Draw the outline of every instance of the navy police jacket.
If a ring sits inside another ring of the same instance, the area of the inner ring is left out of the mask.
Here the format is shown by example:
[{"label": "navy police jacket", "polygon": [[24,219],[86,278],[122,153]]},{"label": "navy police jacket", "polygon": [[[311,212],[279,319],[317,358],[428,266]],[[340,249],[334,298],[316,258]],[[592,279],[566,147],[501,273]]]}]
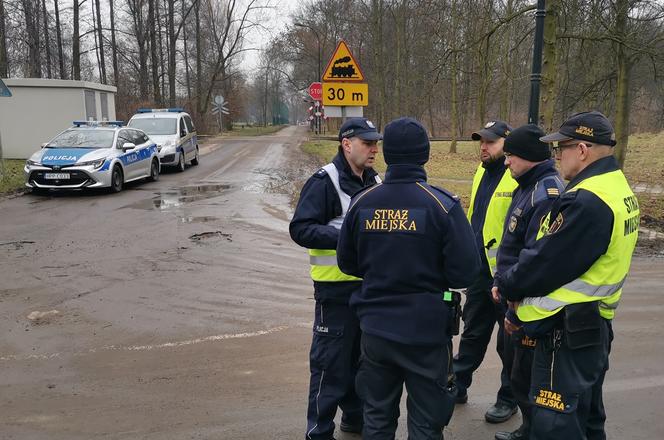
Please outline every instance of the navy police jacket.
[{"label": "navy police jacket", "polygon": [[[324,169],[319,169],[303,186],[297,206],[289,226],[290,235],[294,242],[303,247],[310,249],[336,249],[340,230],[326,223],[342,214],[341,202],[332,182]],[[375,178],[377,174],[372,168],[365,169],[362,180],[353,173],[341,151],[331,160],[339,172],[339,180],[340,188],[351,197],[359,191],[368,186],[375,184]],[[320,282],[314,281],[314,295],[317,300],[328,300],[347,303],[352,292],[359,289],[361,282],[357,281],[345,282]]]},{"label": "navy police jacket", "polygon": [[[555,233],[555,241],[550,241],[548,236],[544,236],[529,249],[525,249],[519,254],[518,263],[496,276],[494,283],[499,288],[500,294],[512,301],[519,301],[526,297],[536,297],[545,296],[559,287],[577,278],[587,271],[601,255],[605,253],[611,240],[613,224],[613,215],[609,207],[590,191],[580,190],[563,194],[552,203],[550,219],[557,219],[560,215],[563,220]],[[618,164],[613,155],[596,161],[584,169],[567,184],[568,189],[574,186],[580,181],[592,176],[618,170]]]},{"label": "navy police jacket", "polygon": [[[506,217],[503,237],[498,251],[497,258],[496,274],[503,273],[518,262],[520,252],[524,249],[532,248],[535,244],[540,226],[545,216],[550,210],[553,203],[563,191],[565,185],[557,172],[553,158],[535,166],[525,173],[515,179],[518,183],[518,188],[513,192],[512,201]],[[518,322],[513,310],[508,310],[508,319],[514,323]]]},{"label": "navy police jacket", "polygon": [[438,345],[449,343],[448,327],[451,307],[443,299],[443,292],[450,288],[463,288],[471,284],[478,273],[480,261],[472,230],[456,197],[445,191],[427,184],[425,171],[420,165],[389,165],[384,183],[368,188],[354,197],[340,233],[337,255],[339,267],[345,273],[363,278],[361,291],[353,293],[350,303],[358,315],[362,330],[372,335],[405,344],[426,345]]}]

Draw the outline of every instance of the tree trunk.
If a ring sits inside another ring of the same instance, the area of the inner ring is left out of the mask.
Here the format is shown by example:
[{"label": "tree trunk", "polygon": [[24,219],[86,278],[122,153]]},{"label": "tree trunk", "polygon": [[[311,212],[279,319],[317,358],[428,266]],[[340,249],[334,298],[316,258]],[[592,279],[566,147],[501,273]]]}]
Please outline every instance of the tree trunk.
[{"label": "tree trunk", "polygon": [[116,87],[118,84],[118,79],[119,75],[118,66],[117,47],[116,40],[115,27],[114,4],[114,0],[110,0],[110,17],[111,39],[112,60],[113,64],[113,83]]},{"label": "tree trunk", "polygon": [[156,31],[158,24],[156,21],[156,13],[155,9],[156,5],[156,0],[149,0],[148,7],[148,17],[150,37],[150,45],[151,63],[153,98],[154,103],[157,107],[161,107],[161,98],[159,78],[159,66],[160,64],[157,57],[157,44]]},{"label": "tree trunk", "polygon": [[[187,97],[188,101],[191,101],[191,81],[190,77],[189,54],[187,42],[187,35],[186,24],[182,22],[183,28],[184,57],[185,65],[186,81]],[[181,4],[182,6],[182,16],[184,22],[185,12],[185,2],[186,1],[182,0]],[[199,0],[192,0],[197,2]]]},{"label": "tree trunk", "polygon": [[543,130],[548,133],[553,130],[556,97],[558,80],[557,76],[558,72],[557,66],[558,62],[558,56],[556,44],[556,38],[558,15],[560,0],[547,0],[546,5],[546,14],[544,24],[544,41],[542,67],[542,87],[543,91],[540,104],[542,112],[541,117]]},{"label": "tree trunk", "polygon": [[105,63],[104,46],[101,17],[100,8],[100,0],[95,0],[96,17],[97,27],[98,48],[99,52],[100,68],[100,78],[102,84],[107,84],[106,69]]},{"label": "tree trunk", "polygon": [[450,153],[457,153],[458,120],[459,116],[458,115],[457,89],[458,83],[457,79],[458,61],[458,52],[455,51],[452,56],[451,79],[451,136]]},{"label": "tree trunk", "polygon": [[44,44],[45,48],[46,56],[47,78],[52,78],[51,60],[50,41],[48,25],[48,18],[46,6],[46,1],[42,0],[43,23],[44,37]]},{"label": "tree trunk", "polygon": [[80,7],[79,0],[73,0],[73,24],[72,47],[72,62],[73,80],[80,80],[80,43],[79,26],[80,18],[79,20]]},{"label": "tree trunk", "polygon": [[174,24],[174,6],[175,0],[168,0],[168,41],[169,45],[168,60],[169,95],[169,103],[170,107],[175,107],[176,103],[176,92],[175,73],[176,65],[175,67],[176,57],[176,38]]},{"label": "tree trunk", "polygon": [[22,0],[25,13],[26,33],[28,37],[28,77],[35,78],[41,78],[40,34],[39,27],[39,5],[37,0]]},{"label": "tree trunk", "polygon": [[54,0],[55,13],[56,25],[56,35],[58,50],[59,69],[60,79],[67,79],[69,75],[65,69],[64,60],[62,39],[62,35],[60,23],[59,4],[58,5],[59,0]]},{"label": "tree trunk", "polygon": [[626,38],[627,28],[627,20],[629,9],[629,0],[617,0],[616,5],[616,13],[615,34],[618,40],[616,51],[617,74],[615,127],[617,144],[615,148],[614,154],[621,168],[623,167],[628,145],[630,108],[629,96],[629,92],[631,68],[631,61],[628,56],[624,42]]},{"label": "tree trunk", "polygon": [[382,130],[386,123],[385,106],[385,80],[383,64],[384,57],[383,54],[383,15],[384,5],[383,0],[372,0],[373,44],[373,60],[374,68],[377,73],[373,78],[377,93],[377,117],[378,129]]},{"label": "tree trunk", "polygon": [[[159,50],[159,69],[161,73],[160,76],[160,82],[161,100],[163,101],[166,95],[164,71],[166,70],[164,64],[163,44],[163,40],[160,9],[159,0],[155,0],[155,7],[156,19],[158,23],[157,32],[157,38]],[[161,7],[165,7],[162,4]]]},{"label": "tree trunk", "polygon": [[204,106],[201,100],[202,96],[202,60],[200,24],[200,0],[197,0],[195,4],[195,22],[196,56],[196,76],[195,85],[196,107],[200,116],[206,111],[206,102]]},{"label": "tree trunk", "polygon": [[0,78],[7,78],[9,75],[9,70],[6,41],[5,18],[4,0],[0,0]]}]

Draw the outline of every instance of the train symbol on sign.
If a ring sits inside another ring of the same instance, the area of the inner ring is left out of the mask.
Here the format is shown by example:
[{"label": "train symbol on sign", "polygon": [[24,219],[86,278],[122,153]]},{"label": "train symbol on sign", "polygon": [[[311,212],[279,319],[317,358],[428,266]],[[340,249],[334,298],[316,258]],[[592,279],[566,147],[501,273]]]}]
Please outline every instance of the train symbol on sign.
[{"label": "train symbol on sign", "polygon": [[333,55],[330,59],[322,76],[322,82],[359,82],[365,79],[360,67],[357,61],[352,54],[345,42],[342,39],[338,44],[336,49]]},{"label": "train symbol on sign", "polygon": [[332,78],[348,78],[353,77],[356,73],[355,67],[352,63],[347,65],[342,66],[339,64],[350,63],[353,59],[349,56],[345,56],[334,61],[331,73]]}]

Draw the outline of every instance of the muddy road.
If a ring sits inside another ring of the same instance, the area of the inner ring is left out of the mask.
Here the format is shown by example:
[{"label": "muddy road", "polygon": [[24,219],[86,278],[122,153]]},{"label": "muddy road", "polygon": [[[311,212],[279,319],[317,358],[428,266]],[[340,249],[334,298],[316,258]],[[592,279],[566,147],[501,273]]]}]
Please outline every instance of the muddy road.
[{"label": "muddy road", "polygon": [[[70,193],[47,196],[28,195],[0,200],[0,439],[301,439],[304,431],[313,300],[305,251],[292,243],[286,230],[291,213],[289,189],[316,168],[297,148],[305,133],[301,128],[290,127],[272,136],[228,139],[206,145],[200,165],[179,173],[163,173],[159,182],[131,185],[119,195]],[[615,323],[616,338],[605,388],[609,439],[664,439],[664,369],[664,294],[664,259],[646,252],[636,258]],[[496,353],[489,353],[469,392],[469,404],[458,408],[447,432],[447,439],[491,439],[497,427],[483,422],[483,413],[494,397],[499,370]],[[359,440],[359,436],[337,433],[338,440]],[[515,429],[519,421],[515,419],[498,428]],[[403,422],[398,438],[405,438]]]}]

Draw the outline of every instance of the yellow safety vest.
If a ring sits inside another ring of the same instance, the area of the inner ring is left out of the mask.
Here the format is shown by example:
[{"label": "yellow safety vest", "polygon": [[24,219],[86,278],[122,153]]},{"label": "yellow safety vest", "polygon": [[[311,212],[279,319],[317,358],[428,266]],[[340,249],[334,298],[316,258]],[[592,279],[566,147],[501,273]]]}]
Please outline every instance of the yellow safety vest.
[{"label": "yellow safety vest", "polygon": [[[565,192],[572,192],[582,189],[592,192],[602,200],[613,212],[613,227],[610,242],[606,252],[581,276],[543,297],[528,297],[522,301],[517,312],[519,319],[526,322],[544,319],[558,313],[565,305],[587,302],[598,301],[600,314],[604,319],[613,319],[621,296],[623,286],[631,264],[631,257],[637,241],[640,216],[638,202],[621,170],[590,177]],[[538,240],[547,233],[550,219],[548,215],[544,221],[537,238]]]},{"label": "yellow safety vest", "polygon": [[[309,249],[310,267],[310,275],[313,280],[319,282],[333,282],[356,281],[361,281],[361,279],[344,273],[339,269],[337,262],[336,249]],[[351,197],[342,190],[339,183],[339,174],[337,168],[333,163],[329,163],[322,168],[326,170],[328,176],[331,180],[338,195],[341,203],[342,211],[341,215],[329,221],[328,224],[338,229],[340,229],[346,214],[349,208]],[[382,181],[376,174],[375,179],[378,184]]]},{"label": "yellow safety vest", "polygon": [[[495,274],[496,266],[496,259],[498,248],[502,239],[504,223],[512,200],[512,195],[518,184],[512,177],[510,172],[506,169],[501,179],[493,193],[489,202],[486,213],[482,232],[484,242],[483,250],[485,253],[492,276]],[[467,215],[468,220],[472,222],[472,217],[476,195],[483,176],[486,171],[481,164],[477,170],[473,180],[471,194],[470,204]],[[492,243],[488,249],[489,243]]]}]

